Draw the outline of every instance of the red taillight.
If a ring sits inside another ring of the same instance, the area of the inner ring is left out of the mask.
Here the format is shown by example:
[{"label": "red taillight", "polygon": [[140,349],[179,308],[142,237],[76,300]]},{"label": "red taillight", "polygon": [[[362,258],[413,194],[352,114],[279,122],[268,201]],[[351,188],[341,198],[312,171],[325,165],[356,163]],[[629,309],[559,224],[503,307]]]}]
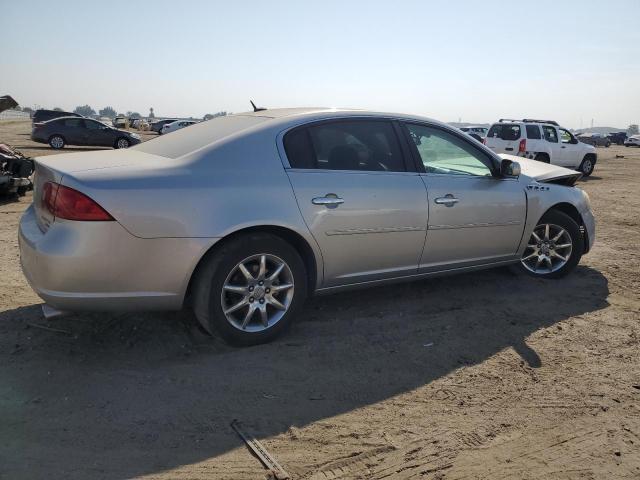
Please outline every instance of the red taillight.
[{"label": "red taillight", "polygon": [[42,204],[51,214],[58,218],[80,221],[114,221],[113,217],[92,199],[77,190],[52,182],[46,182],[43,187]]},{"label": "red taillight", "polygon": [[521,153],[525,153],[526,151],[526,139],[522,139],[519,144],[519,147],[518,152]]}]

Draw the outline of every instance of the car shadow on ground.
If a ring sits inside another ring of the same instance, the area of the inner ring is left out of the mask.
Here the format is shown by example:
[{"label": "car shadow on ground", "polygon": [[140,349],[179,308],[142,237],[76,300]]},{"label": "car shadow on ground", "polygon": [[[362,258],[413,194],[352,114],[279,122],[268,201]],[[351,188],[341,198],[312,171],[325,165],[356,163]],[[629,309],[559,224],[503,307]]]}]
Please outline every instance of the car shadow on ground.
[{"label": "car shadow on ground", "polygon": [[3,418],[0,434],[0,472],[11,478],[91,478],[122,479],[166,470],[211,459],[243,444],[228,424],[238,418],[261,439],[363,407],[417,389],[463,366],[478,364],[506,348],[513,348],[532,369],[545,364],[545,357],[527,344],[527,336],[569,318],[607,307],[608,281],[599,271],[580,266],[571,276],[554,282],[535,279],[504,269],[459,275],[310,299],[301,317],[288,334],[270,344],[237,350],[203,334],[189,313],[77,315],[50,322],[41,319],[36,305],[0,313],[0,335],[6,347],[0,363],[0,411]]},{"label": "car shadow on ground", "polygon": [[19,145],[12,145],[12,147],[18,150],[43,150],[50,151],[58,153],[70,153],[91,151],[108,150],[112,150],[112,147],[90,147],[70,146],[66,146],[62,149],[56,150],[49,146]]}]

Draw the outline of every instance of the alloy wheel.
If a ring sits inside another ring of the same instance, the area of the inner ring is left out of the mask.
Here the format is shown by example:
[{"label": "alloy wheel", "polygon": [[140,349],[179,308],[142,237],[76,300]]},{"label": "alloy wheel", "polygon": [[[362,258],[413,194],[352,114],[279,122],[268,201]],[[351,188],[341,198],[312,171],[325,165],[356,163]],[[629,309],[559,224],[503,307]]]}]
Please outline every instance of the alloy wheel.
[{"label": "alloy wheel", "polygon": [[567,230],[555,224],[544,223],[536,226],[530,238],[521,260],[522,265],[528,270],[533,273],[542,275],[554,272],[565,266],[571,257],[573,244],[571,237]]},{"label": "alloy wheel", "polygon": [[64,141],[61,137],[57,136],[53,136],[55,137],[51,138],[50,144],[53,148],[58,149],[62,148],[64,145]]},{"label": "alloy wheel", "polygon": [[583,161],[582,169],[583,173],[590,173],[590,172],[592,168],[592,164],[591,160],[587,159]]},{"label": "alloy wheel", "polygon": [[117,148],[128,148],[129,146],[129,142],[125,139],[122,138],[117,141]]},{"label": "alloy wheel", "polygon": [[237,329],[249,332],[258,332],[266,330],[276,324],[288,311],[294,296],[294,278],[291,270],[284,260],[274,255],[264,253],[251,256],[238,263],[231,271],[224,282],[221,294],[221,304],[223,312],[228,322]]}]

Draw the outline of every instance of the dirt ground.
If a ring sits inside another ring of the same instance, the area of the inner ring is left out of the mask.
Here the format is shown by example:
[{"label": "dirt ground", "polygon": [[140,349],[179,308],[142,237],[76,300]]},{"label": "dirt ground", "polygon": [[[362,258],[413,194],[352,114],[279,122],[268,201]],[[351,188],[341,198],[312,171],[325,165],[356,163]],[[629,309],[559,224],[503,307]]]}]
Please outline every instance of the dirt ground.
[{"label": "dirt ground", "polygon": [[[20,216],[31,196],[0,201],[0,479],[70,478],[75,479],[264,479],[266,471],[229,426],[237,418],[295,479],[470,479],[591,479],[640,478],[640,148],[598,148],[599,160],[592,178],[579,184],[589,193],[598,223],[596,245],[568,279],[541,281],[500,269],[312,299],[288,335],[268,345],[236,350],[202,334],[189,313],[99,314],[69,316],[48,322],[41,317],[38,297],[29,288],[20,270],[16,232]],[[0,123],[0,139],[36,156],[55,152],[28,139],[29,126],[25,123]]]}]

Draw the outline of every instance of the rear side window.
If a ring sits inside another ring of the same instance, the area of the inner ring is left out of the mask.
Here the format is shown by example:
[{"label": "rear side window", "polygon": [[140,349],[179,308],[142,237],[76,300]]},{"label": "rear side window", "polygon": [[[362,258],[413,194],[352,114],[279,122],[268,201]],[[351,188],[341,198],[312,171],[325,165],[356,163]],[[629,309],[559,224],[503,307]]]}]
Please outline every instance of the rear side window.
[{"label": "rear side window", "polygon": [[526,125],[526,131],[528,140],[529,139],[541,139],[541,135],[539,126],[537,125]]},{"label": "rear side window", "polygon": [[387,171],[405,171],[404,161],[399,143],[392,124],[385,121],[363,121],[358,120],[324,123],[294,130],[286,135],[284,140],[285,148],[290,164],[293,168],[310,168],[334,170]]},{"label": "rear side window", "polygon": [[552,143],[558,143],[558,138],[557,133],[554,127],[548,126],[546,126],[546,125],[542,127],[543,129],[545,140]]},{"label": "rear side window", "polygon": [[501,123],[492,125],[487,135],[490,138],[498,138],[504,140],[510,141],[519,139],[521,135],[521,130],[520,125],[516,124],[504,124]]},{"label": "rear side window", "polygon": [[64,125],[67,127],[84,127],[84,123],[82,119],[76,118],[72,118],[74,119],[68,119],[64,120]]}]

